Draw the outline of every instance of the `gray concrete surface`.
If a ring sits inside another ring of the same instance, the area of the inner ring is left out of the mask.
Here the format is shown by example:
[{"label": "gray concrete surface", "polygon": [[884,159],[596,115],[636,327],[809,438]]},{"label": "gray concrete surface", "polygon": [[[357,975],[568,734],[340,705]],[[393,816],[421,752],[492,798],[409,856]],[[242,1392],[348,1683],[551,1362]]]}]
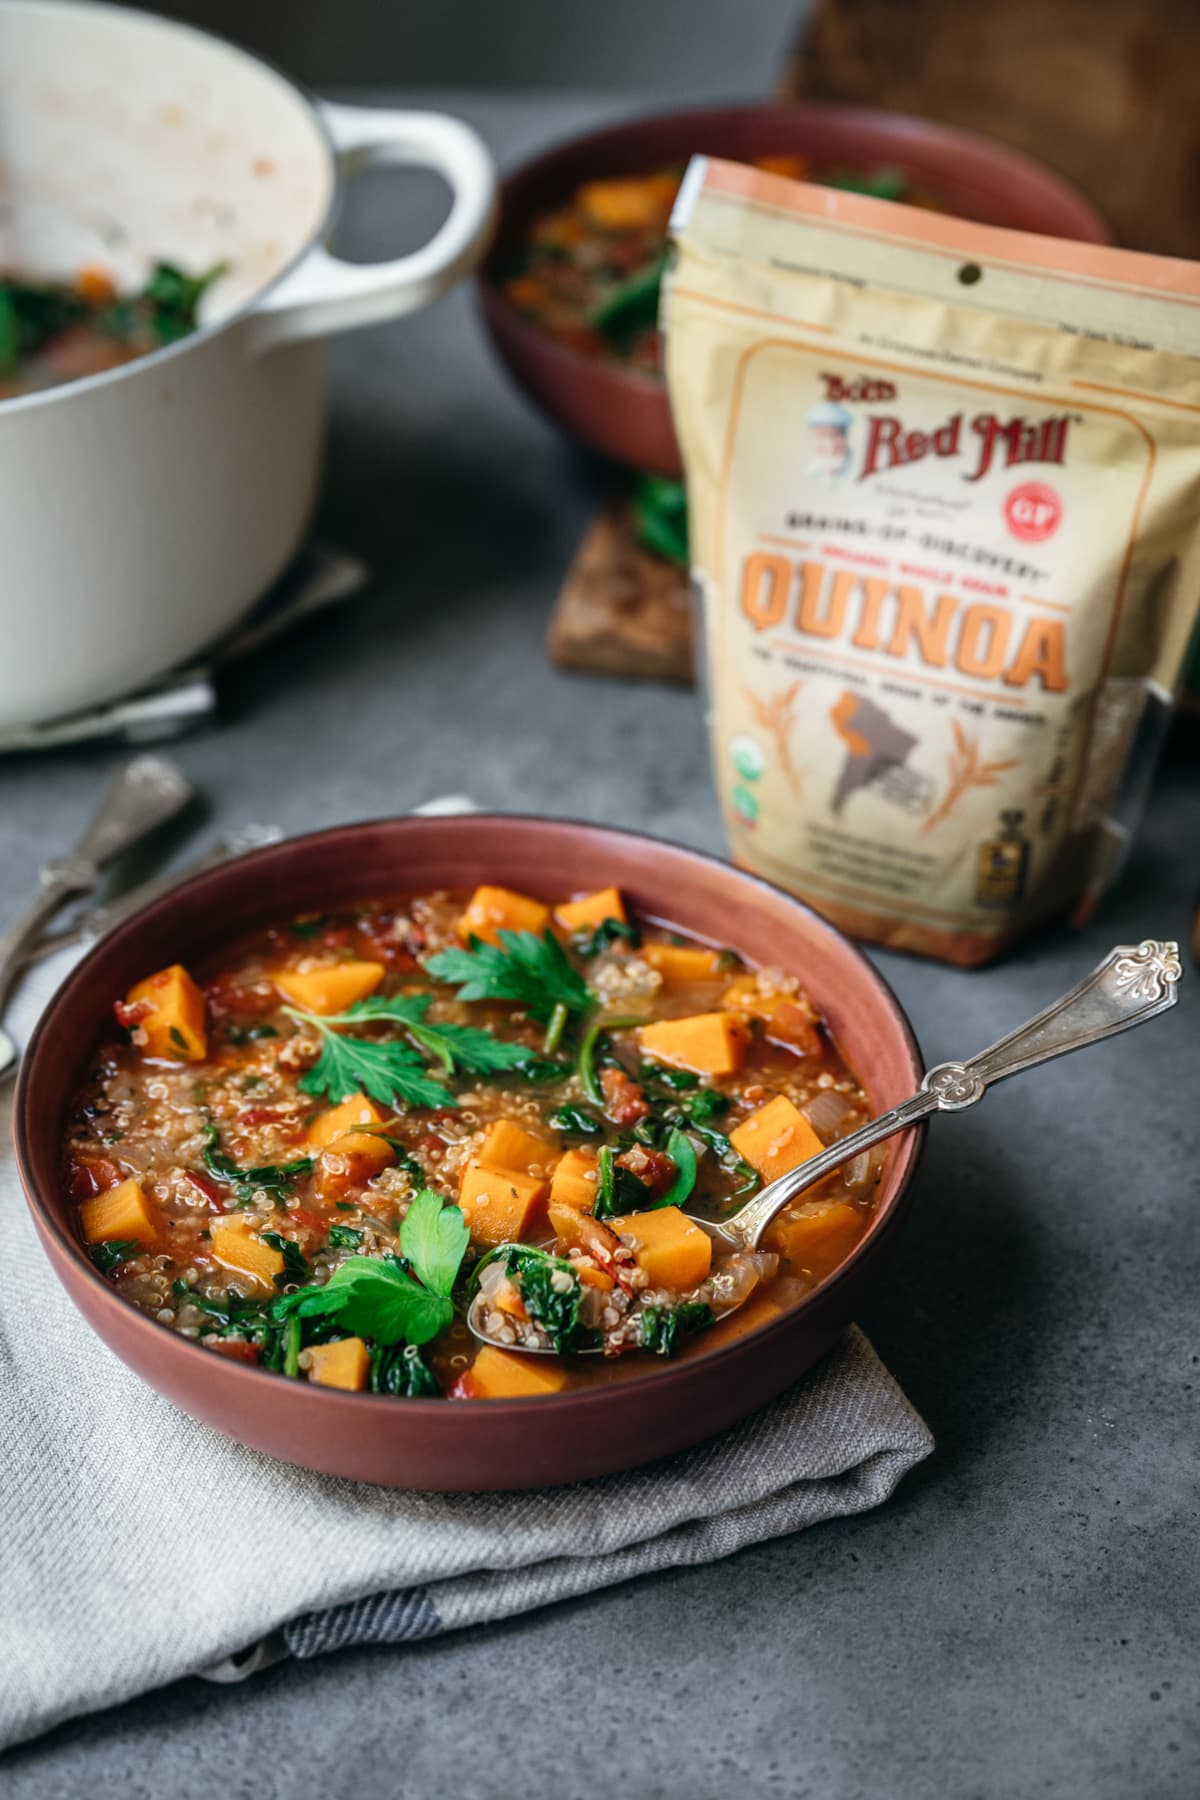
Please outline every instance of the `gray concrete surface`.
[{"label": "gray concrete surface", "polygon": [[[477,1758],[496,1756],[504,1793],[540,1800],[622,1792],[638,1800],[714,1800],[731,1792],[835,1800],[1194,1800],[1199,1791],[1196,1442],[1200,980],[1181,1008],[1134,1037],[1092,1050],[997,1091],[978,1112],[934,1126],[912,1223],[891,1276],[862,1321],[937,1435],[939,1451],[880,1512],[514,1622],[417,1646],[278,1667],[239,1689],[186,1681],[108,1714],[73,1723],[0,1760],[4,1800],[138,1800],[165,1795],[408,1800],[478,1789]],[[540,641],[555,582],[595,499],[600,474],[532,416],[493,366],[464,293],[424,316],[341,343],[333,352],[334,421],[322,529],[371,557],[377,581],[354,609],[257,658],[229,682],[225,720],[177,748],[220,826],[271,818],[291,831],[405,807],[434,792],[468,788],[483,804],[626,822],[714,850],[721,845],[698,702],[690,693],[560,676],[546,668]],[[911,1012],[929,1060],[975,1048],[1060,992],[1116,940],[1187,935],[1200,862],[1196,746],[1178,745],[1164,768],[1127,879],[1086,934],[1051,931],[1010,962],[973,975],[883,954],[877,960]],[[22,897],[39,858],[70,841],[116,755],[75,753],[0,764],[0,914]],[[591,106],[472,101],[465,109],[506,156],[595,111]],[[428,195],[398,203],[383,184],[360,190],[346,217],[346,242],[363,254],[413,228]]]}]

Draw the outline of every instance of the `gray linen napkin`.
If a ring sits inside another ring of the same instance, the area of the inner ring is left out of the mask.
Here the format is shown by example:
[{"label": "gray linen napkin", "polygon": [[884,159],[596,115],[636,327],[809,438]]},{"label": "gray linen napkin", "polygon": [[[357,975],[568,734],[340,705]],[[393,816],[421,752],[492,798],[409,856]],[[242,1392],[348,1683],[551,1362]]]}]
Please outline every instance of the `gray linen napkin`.
[{"label": "gray linen napkin", "polygon": [[[35,1237],[14,1169],[9,1092],[0,1099],[0,1239],[5,1247],[0,1319],[0,1633],[6,1654],[0,1689],[0,1748],[32,1736],[69,1717],[114,1704],[193,1672],[235,1680],[283,1654],[307,1657],[357,1643],[411,1641],[596,1590],[644,1572],[714,1560],[750,1544],[878,1505],[933,1447],[932,1437],[859,1331],[853,1328],[815,1370],[769,1407],[714,1441],[646,1469],[531,1495],[461,1495],[390,1491],[292,1469],[192,1421],[140,1381],[93,1335],[56,1281]],[[18,1044],[71,962],[68,953],[46,963],[26,982],[8,1023]]]}]

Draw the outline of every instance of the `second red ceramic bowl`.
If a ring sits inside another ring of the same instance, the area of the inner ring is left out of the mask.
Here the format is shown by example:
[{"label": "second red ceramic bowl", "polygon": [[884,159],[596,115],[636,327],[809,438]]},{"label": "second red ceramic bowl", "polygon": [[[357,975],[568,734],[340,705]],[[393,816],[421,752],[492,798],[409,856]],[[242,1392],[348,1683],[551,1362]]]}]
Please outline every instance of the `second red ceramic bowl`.
[{"label": "second red ceramic bowl", "polygon": [[725,1345],[635,1379],[545,1398],[467,1403],[346,1393],[296,1382],[212,1354],[122,1301],[85,1255],[61,1176],[61,1145],[73,1096],[95,1044],[110,1026],[112,1002],[148,971],[172,962],[201,962],[273,920],[378,895],[499,883],[551,899],[616,883],[638,911],[717,944],[731,941],[753,962],[780,965],[798,974],[879,1111],[914,1092],[924,1068],[908,1022],[890,990],[859,951],[811,910],[768,884],[715,859],[640,835],[590,825],[511,816],[453,818],[405,818],[344,827],[286,842],[211,870],[156,901],[100,942],[60,987],[40,1022],[24,1057],[16,1099],[16,1143],[22,1180],[43,1247],[75,1303],[103,1340],[145,1380],[188,1413],[277,1458],[329,1473],[399,1487],[451,1490],[530,1488],[584,1479],[670,1454],[723,1429],[773,1398],[817,1360],[849,1322],[886,1263],[903,1219],[921,1141],[919,1131],[896,1138],[890,1148],[873,1225],[845,1265],[794,1309]]},{"label": "second red ceramic bowl", "polygon": [[536,216],[565,203],[584,180],[648,172],[685,163],[696,153],[746,162],[767,154],[801,154],[820,168],[899,169],[918,187],[938,197],[949,212],[996,226],[1099,243],[1112,241],[1106,223],[1091,203],[1067,181],[1023,154],[975,134],[900,114],[809,102],[694,110],[639,119],[573,138],[536,156],[507,177],[502,186],[500,224],[476,286],[481,310],[493,343],[517,383],[557,424],[590,447],[634,467],[677,478],[682,472],[665,386],[653,377],[561,344],[526,321],[505,299],[500,285]]}]

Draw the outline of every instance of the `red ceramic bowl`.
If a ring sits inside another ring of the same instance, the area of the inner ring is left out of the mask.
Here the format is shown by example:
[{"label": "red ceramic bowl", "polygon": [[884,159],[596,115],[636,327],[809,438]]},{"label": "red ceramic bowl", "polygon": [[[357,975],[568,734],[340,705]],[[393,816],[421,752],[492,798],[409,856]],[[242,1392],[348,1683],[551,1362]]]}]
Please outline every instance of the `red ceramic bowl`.
[{"label": "red ceramic bowl", "polygon": [[819,167],[897,168],[959,216],[1013,229],[1098,243],[1112,241],[1104,219],[1079,191],[1044,166],[997,142],[917,117],[827,104],[799,103],[694,110],[640,119],[571,139],[525,163],[502,183],[500,225],[476,284],[481,310],[493,343],[516,381],[536,404],[569,433],[603,454],[648,471],[678,477],[682,471],[664,384],[651,377],[563,345],[530,324],[506,301],[498,285],[535,216],[564,203],[585,179],[650,172],[703,153],[743,162],[765,154],[805,154]]},{"label": "red ceramic bowl", "polygon": [[768,884],[712,858],[639,835],[590,825],[511,816],[389,820],[339,828],[273,846],[201,875],[149,906],[98,944],[57,991],[26,1050],[16,1098],[16,1145],[22,1180],[42,1244],[73,1300],[104,1341],[134,1370],[186,1412],[277,1458],[333,1474],[399,1487],[450,1490],[530,1488],[588,1478],[675,1452],[722,1429],[773,1398],[821,1355],[853,1316],[895,1244],[921,1143],[917,1131],[893,1141],[873,1226],[847,1263],[802,1303],[756,1331],[643,1377],[542,1399],[463,1403],[342,1393],[293,1381],[216,1356],[121,1301],[85,1256],[60,1177],[60,1146],[73,1093],[111,1016],[111,1002],[150,968],[208,957],[273,919],[381,894],[494,881],[550,897],[617,883],[638,909],[716,944],[731,940],[754,961],[784,965],[799,975],[879,1110],[900,1101],[919,1085],[923,1063],[907,1020],[887,986],[848,940],[806,907]]}]

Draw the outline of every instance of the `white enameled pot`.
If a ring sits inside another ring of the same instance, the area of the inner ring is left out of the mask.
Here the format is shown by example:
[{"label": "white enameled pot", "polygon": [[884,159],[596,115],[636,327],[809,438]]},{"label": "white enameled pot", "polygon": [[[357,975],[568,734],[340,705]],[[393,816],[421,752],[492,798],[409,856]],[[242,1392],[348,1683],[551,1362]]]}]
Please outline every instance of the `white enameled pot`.
[{"label": "white enameled pot", "polygon": [[[135,289],[159,259],[198,272],[220,261],[229,270],[209,292],[193,336],[120,369],[0,403],[0,729],[42,721],[125,693],[203,648],[238,619],[286,564],[305,532],[318,480],[324,411],[321,340],[327,333],[398,316],[427,304],[470,271],[486,246],[496,200],[492,161],[475,132],[448,116],[313,102],[271,68],[217,38],[148,14],[74,0],[0,0],[0,268],[66,277],[94,263]],[[432,167],[453,192],[448,218],[425,247],[391,262],[350,265],[325,251],[341,175],[372,162]]]}]

